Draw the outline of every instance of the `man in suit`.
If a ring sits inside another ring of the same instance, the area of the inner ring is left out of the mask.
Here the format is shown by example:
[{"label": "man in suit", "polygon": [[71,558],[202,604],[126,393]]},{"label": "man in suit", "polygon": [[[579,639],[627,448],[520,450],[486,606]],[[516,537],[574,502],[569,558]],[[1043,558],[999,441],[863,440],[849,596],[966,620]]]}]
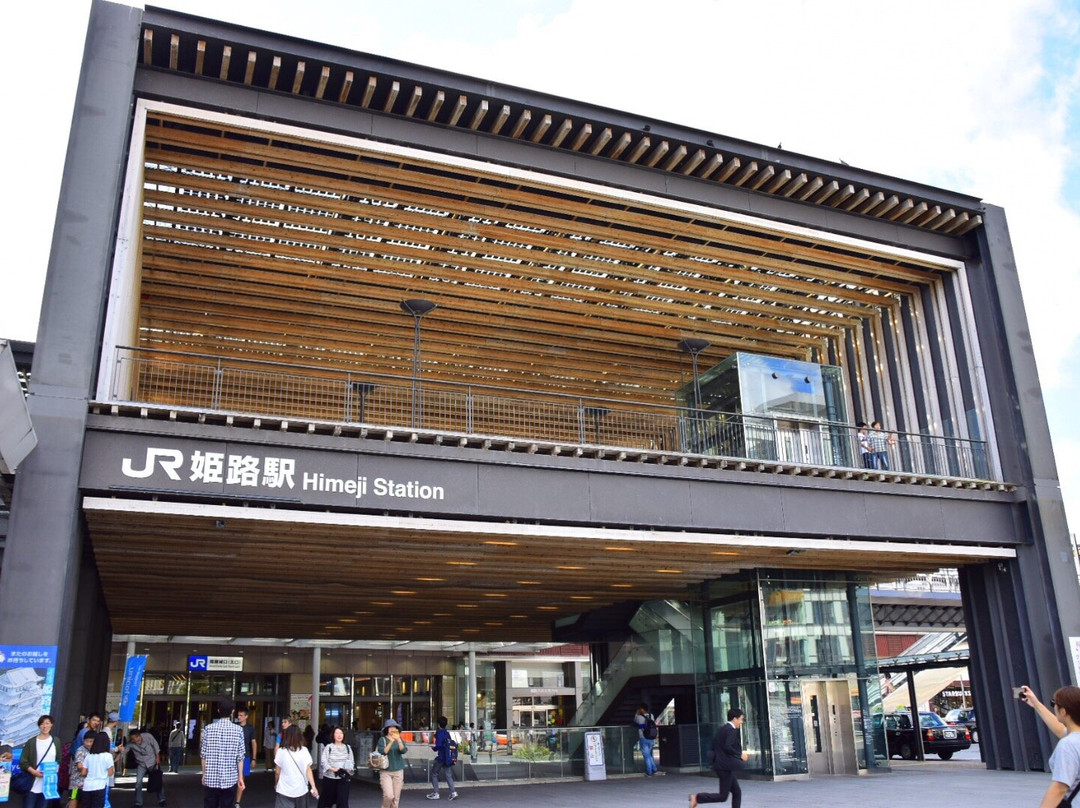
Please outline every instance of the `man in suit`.
[{"label": "man in suit", "polygon": [[714,769],[719,777],[719,793],[706,793],[690,794],[689,799],[690,808],[694,808],[703,803],[720,803],[726,801],[730,793],[732,802],[730,808],[741,808],[741,790],[737,778],[737,772],[743,769],[749,755],[742,751],[740,729],[745,720],[745,714],[741,709],[731,708],[727,715],[728,720],[717,732],[712,742],[711,753]]}]

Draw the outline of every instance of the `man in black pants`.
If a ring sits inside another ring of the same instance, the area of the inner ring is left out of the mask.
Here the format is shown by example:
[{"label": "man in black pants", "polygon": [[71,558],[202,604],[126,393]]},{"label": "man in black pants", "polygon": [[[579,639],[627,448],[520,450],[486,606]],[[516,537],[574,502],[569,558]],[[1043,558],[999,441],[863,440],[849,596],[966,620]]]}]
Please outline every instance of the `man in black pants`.
[{"label": "man in black pants", "polygon": [[728,711],[728,720],[717,732],[712,742],[711,753],[714,768],[719,778],[719,793],[701,793],[688,795],[690,808],[694,808],[703,803],[718,803],[726,801],[730,793],[732,801],[731,808],[741,808],[741,790],[737,778],[737,772],[743,768],[749,756],[742,749],[739,731],[745,720],[745,714],[741,709],[733,708]]}]

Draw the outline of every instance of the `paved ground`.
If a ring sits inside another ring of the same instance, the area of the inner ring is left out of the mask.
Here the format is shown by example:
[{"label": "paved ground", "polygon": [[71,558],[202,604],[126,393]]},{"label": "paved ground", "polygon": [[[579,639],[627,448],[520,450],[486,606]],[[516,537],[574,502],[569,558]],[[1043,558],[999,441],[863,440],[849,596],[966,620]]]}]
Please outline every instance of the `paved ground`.
[{"label": "paved ground", "polygon": [[[1020,808],[1037,805],[1050,782],[1047,774],[987,771],[977,759],[977,747],[966,755],[976,759],[944,762],[934,758],[923,763],[894,761],[892,772],[854,777],[840,777],[791,782],[744,781],[743,786],[743,808],[907,808],[914,805],[977,805],[981,808]],[[686,774],[666,774],[648,779],[638,775],[599,782],[567,781],[504,785],[471,783],[461,786],[455,808],[573,808],[642,805],[677,808],[685,807],[690,791],[713,791],[716,781],[711,777]],[[168,808],[201,808],[202,795],[197,772],[165,776]],[[251,776],[242,808],[273,808],[272,776],[259,771]],[[353,784],[350,808],[379,808],[380,793],[364,771]],[[111,796],[112,808],[131,808],[133,801],[132,778],[122,779]],[[402,795],[401,808],[418,808],[431,804],[424,797],[429,788],[410,785]]]}]

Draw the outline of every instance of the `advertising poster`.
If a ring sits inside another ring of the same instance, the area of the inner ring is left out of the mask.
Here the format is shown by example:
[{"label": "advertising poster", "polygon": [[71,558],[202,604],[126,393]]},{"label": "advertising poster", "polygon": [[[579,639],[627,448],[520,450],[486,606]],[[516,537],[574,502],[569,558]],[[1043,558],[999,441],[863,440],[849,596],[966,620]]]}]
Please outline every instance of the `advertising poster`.
[{"label": "advertising poster", "polygon": [[1080,684],[1080,637],[1070,637],[1069,642],[1074,668],[1074,681]]},{"label": "advertising poster", "polygon": [[56,671],[56,646],[6,646],[0,646],[0,741],[11,745],[16,752],[21,749],[24,742],[38,733],[37,720],[40,715],[50,712]]},{"label": "advertising poster", "polygon": [[37,720],[40,715],[50,712],[55,681],[57,646],[30,646],[0,645],[0,802],[7,802],[10,792],[10,781],[16,761],[24,743],[38,733]]}]

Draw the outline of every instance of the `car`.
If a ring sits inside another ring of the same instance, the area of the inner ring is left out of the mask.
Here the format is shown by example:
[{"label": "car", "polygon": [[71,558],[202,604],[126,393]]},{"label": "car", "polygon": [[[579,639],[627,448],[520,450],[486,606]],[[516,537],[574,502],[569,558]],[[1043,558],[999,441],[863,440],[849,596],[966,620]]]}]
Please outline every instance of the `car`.
[{"label": "car", "polygon": [[978,742],[978,734],[976,720],[976,716],[974,708],[958,708],[949,711],[944,717],[946,723],[953,726],[964,726],[970,731],[973,744]]},{"label": "car", "polygon": [[[943,760],[949,760],[955,752],[970,748],[972,742],[970,730],[962,726],[951,726],[934,712],[919,712],[919,721],[923,739],[923,746],[925,754],[936,754]],[[875,737],[880,744],[883,726],[888,758],[898,755],[905,760],[915,759],[917,755],[917,745],[910,712],[894,712],[874,717]]]}]

